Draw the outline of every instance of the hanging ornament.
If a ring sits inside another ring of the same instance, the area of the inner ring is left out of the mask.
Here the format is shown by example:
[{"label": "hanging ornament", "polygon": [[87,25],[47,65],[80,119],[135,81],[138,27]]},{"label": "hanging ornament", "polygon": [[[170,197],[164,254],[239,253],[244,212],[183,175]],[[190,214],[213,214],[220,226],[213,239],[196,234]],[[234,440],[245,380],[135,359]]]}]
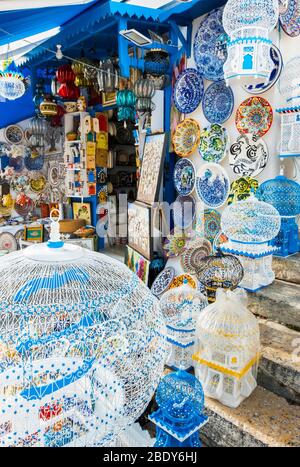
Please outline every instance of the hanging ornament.
[{"label": "hanging ornament", "polygon": [[135,82],[134,87],[134,93],[137,99],[136,102],[136,110],[139,112],[150,112],[154,109],[154,105],[152,99],[155,93],[155,85],[152,79],[145,79],[141,78]]},{"label": "hanging ornament", "polygon": [[72,99],[77,100],[80,95],[80,91],[78,87],[74,83],[76,77],[74,72],[70,64],[65,64],[58,68],[56,75],[58,81],[61,85],[58,91],[59,96],[65,99]]},{"label": "hanging ornament", "polygon": [[52,117],[56,115],[57,115],[57,104],[53,101],[52,101],[50,96],[45,96],[44,100],[41,102],[40,107],[40,112],[42,116],[47,117]]}]

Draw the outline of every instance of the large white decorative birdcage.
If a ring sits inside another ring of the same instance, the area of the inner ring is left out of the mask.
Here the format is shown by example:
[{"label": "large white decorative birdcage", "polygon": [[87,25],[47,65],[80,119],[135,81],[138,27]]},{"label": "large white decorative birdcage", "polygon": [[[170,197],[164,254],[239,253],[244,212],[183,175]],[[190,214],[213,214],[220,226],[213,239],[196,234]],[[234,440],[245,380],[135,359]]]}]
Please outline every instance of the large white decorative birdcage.
[{"label": "large white decorative birdcage", "polygon": [[257,320],[247,307],[247,300],[245,292],[240,289],[233,291],[226,291],[218,289],[215,302],[204,309],[198,318],[196,332],[196,351],[193,357],[194,361],[195,375],[202,383],[205,395],[216,399],[230,407],[237,407],[244,399],[250,395],[257,385],[256,380],[260,348],[259,326]]},{"label": "large white decorative birdcage", "polygon": [[257,290],[272,283],[275,277],[272,268],[272,256],[276,248],[268,244],[279,233],[281,222],[280,215],[276,208],[269,204],[259,200],[252,194],[248,199],[234,203],[226,207],[221,216],[221,228],[223,233],[228,237],[229,241],[221,245],[221,250],[233,254],[238,257],[243,266],[244,272],[243,280],[240,282],[240,286],[252,292]]},{"label": "large white decorative birdcage", "polygon": [[171,352],[167,360],[166,364],[176,370],[180,369],[184,370],[189,369],[192,365],[192,355],[194,351],[195,329],[196,322],[199,314],[208,304],[207,298],[200,292],[186,284],[176,288],[172,288],[165,292],[160,299],[160,304],[167,328],[167,339],[171,346]]},{"label": "large white decorative birdcage", "polygon": [[162,373],[166,356],[165,325],[158,301],[144,284],[124,265],[103,255],[61,242],[57,233],[52,231],[49,244],[34,245],[24,250],[7,255],[0,262],[1,283],[0,288],[0,446],[101,446],[112,442],[124,429],[141,415],[151,400]]},{"label": "large white decorative birdcage", "polygon": [[229,37],[227,46],[228,54],[227,59],[223,66],[224,72],[224,78],[227,83],[229,79],[242,77],[251,79],[261,77],[268,79],[273,68],[273,64],[270,55],[270,48],[272,43],[269,38],[269,34],[275,27],[277,23],[279,13],[278,0],[228,0],[224,8],[223,17],[223,27]]}]

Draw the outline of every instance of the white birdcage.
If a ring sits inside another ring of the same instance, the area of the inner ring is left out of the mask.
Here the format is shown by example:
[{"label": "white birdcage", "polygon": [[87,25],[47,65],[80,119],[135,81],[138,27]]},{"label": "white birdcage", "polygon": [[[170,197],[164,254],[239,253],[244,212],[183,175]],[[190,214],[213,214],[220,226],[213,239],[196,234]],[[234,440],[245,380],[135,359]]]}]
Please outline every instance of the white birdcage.
[{"label": "white birdcage", "polygon": [[291,157],[300,156],[300,55],[290,60],[285,66],[281,74],[279,81],[279,90],[284,102],[283,106],[275,110],[279,113],[281,119],[281,133],[279,157]]},{"label": "white birdcage", "polygon": [[196,377],[202,382],[205,395],[216,399],[230,407],[237,407],[255,389],[260,347],[259,327],[256,318],[247,308],[247,300],[245,292],[240,289],[233,291],[226,291],[218,289],[216,301],[203,310],[198,319],[196,331],[196,351],[193,357]]},{"label": "white birdcage", "polygon": [[221,216],[221,228],[223,233],[228,237],[229,241],[221,245],[221,251],[233,254],[239,258],[244,270],[244,275],[243,279],[240,283],[240,287],[252,292],[270,284],[274,281],[275,276],[272,270],[272,255],[278,249],[268,244],[272,239],[276,237],[280,229],[281,221],[280,215],[276,208],[267,203],[260,201],[252,194],[248,199],[234,203],[226,207]]},{"label": "white birdcage", "polygon": [[272,70],[274,65],[270,57],[270,48],[272,43],[269,38],[269,34],[275,27],[277,23],[279,13],[278,0],[228,0],[224,8],[223,17],[223,27],[229,37],[227,48],[228,52],[227,59],[223,66],[224,72],[224,78],[228,84],[228,79],[243,77],[243,79],[263,78],[268,79]]},{"label": "white birdcage", "polygon": [[171,346],[171,352],[167,360],[167,365],[175,369],[180,369],[184,370],[189,369],[192,365],[192,355],[194,351],[195,329],[195,324],[199,314],[208,304],[207,298],[202,294],[185,283],[184,285],[176,288],[172,288],[165,292],[160,299],[160,304],[167,328],[167,339]]},{"label": "white birdcage", "polygon": [[165,326],[158,301],[144,284],[124,265],[103,255],[60,241],[58,221],[51,232],[49,244],[32,245],[24,250],[7,255],[0,262],[1,283],[0,288],[0,446],[101,446],[111,442],[130,424],[140,416],[149,404],[163,371],[166,355]]}]

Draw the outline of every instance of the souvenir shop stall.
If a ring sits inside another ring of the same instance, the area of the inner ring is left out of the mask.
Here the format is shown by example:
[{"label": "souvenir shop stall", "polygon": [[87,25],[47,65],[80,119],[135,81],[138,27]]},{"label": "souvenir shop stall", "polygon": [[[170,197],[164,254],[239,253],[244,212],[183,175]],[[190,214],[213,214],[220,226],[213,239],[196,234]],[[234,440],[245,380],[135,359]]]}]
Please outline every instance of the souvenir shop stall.
[{"label": "souvenir shop stall", "polygon": [[[154,6],[151,2],[92,0],[83,7],[53,7],[47,22],[63,8],[66,15],[54,36],[40,42],[27,42],[26,51],[15,58],[10,44],[0,58],[0,269],[3,279],[0,285],[0,408],[4,417],[0,422],[0,446],[110,446],[201,447],[201,430],[207,443],[214,428],[206,409],[205,398],[214,399],[234,411],[251,395],[255,396],[261,354],[259,321],[249,308],[249,298],[274,283],[273,257],[288,258],[299,253],[300,175],[300,59],[296,52],[300,42],[300,10],[297,3],[274,0],[182,1]],[[0,46],[20,39],[4,12]],[[44,22],[43,9],[23,10],[20,20],[30,14]],[[6,105],[16,110],[4,116]]]}]

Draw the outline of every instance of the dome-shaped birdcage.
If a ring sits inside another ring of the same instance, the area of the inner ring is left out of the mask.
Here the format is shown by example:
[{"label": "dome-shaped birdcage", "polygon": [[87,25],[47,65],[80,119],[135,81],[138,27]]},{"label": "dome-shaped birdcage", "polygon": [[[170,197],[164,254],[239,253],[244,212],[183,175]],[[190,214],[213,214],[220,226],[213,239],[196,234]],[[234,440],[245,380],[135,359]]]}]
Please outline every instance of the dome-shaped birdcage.
[{"label": "dome-shaped birdcage", "polygon": [[279,213],[281,217],[295,217],[300,214],[300,184],[295,181],[291,180],[284,176],[280,175],[273,179],[268,180],[261,184],[256,195],[258,199],[272,205]]},{"label": "dome-shaped birdcage", "polygon": [[215,303],[208,306],[199,316],[196,329],[197,345],[197,351],[193,357],[195,361],[195,374],[202,382],[206,394],[219,400],[224,404],[235,407],[240,403],[243,398],[249,396],[256,385],[255,379],[260,348],[259,326],[257,320],[247,307],[247,298],[245,292],[240,289],[233,292],[231,291],[218,290]]},{"label": "dome-shaped birdcage", "polygon": [[229,289],[233,290],[237,287],[243,278],[244,273],[243,268],[239,260],[234,256],[230,254],[224,254],[219,250],[213,255],[207,256],[201,259],[200,260],[196,274],[199,282],[203,284],[205,288],[209,302],[214,302],[216,295],[217,288]]},{"label": "dome-shaped birdcage", "polygon": [[163,370],[166,350],[164,338],[165,328],[158,301],[144,285],[126,266],[104,256],[60,241],[58,223],[50,235],[50,243],[31,246],[24,250],[8,255],[1,261],[0,268],[2,279],[0,286],[0,402],[2,435],[0,439],[0,446],[101,446],[114,439],[120,431],[139,417],[150,402]]},{"label": "dome-shaped birdcage", "polygon": [[232,241],[247,244],[261,244],[271,240],[279,233],[281,220],[279,213],[272,205],[259,200],[253,195],[248,198],[247,200],[239,201],[226,207],[221,216],[221,231]]},{"label": "dome-shaped birdcage", "polygon": [[279,9],[278,4],[278,0],[228,0],[224,8],[223,17],[223,25],[224,29],[229,35],[245,28],[251,28],[255,27],[265,29],[270,32],[274,29],[278,21]]},{"label": "dome-shaped birdcage", "polygon": [[300,94],[299,90],[300,84],[300,56],[296,56],[287,62],[284,67],[279,80],[279,91],[284,100],[289,103],[289,106],[295,103],[299,106],[300,98]]}]

